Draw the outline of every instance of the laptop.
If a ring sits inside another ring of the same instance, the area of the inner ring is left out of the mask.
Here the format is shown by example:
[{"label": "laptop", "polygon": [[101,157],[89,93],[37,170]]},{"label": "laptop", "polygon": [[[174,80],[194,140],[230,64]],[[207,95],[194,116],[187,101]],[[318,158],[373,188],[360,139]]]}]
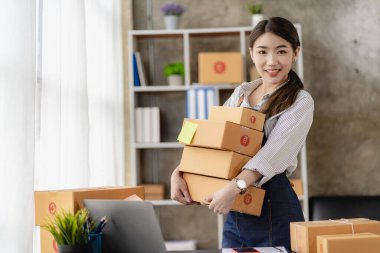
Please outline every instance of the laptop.
[{"label": "laptop", "polygon": [[152,203],[144,201],[107,200],[86,199],[84,202],[85,207],[89,210],[91,218],[97,221],[104,216],[107,216],[108,221],[103,230],[103,239],[102,241],[104,253],[127,253],[131,252],[146,253],[163,253],[167,252],[165,246],[163,237],[161,231]]}]

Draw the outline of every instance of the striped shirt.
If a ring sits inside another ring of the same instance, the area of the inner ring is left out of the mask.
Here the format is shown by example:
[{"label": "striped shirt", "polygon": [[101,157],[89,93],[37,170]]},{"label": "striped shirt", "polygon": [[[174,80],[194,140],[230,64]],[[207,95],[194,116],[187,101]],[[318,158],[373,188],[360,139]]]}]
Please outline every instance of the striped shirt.
[{"label": "striped shirt", "polygon": [[[260,187],[265,183],[269,181],[272,177],[285,171],[288,176],[297,168],[297,156],[301,149],[304,145],[313,120],[314,102],[310,94],[304,90],[300,90],[293,105],[281,112],[265,120],[264,131],[267,140],[264,146],[259,150],[257,154],[246,163],[242,168],[259,172],[263,176],[259,181],[255,183],[255,186]],[[247,82],[242,84],[236,88],[231,96],[224,104],[224,106],[233,107],[238,106],[239,98],[244,95],[243,103],[239,106],[247,107],[258,110],[268,99],[273,92],[264,96],[262,100],[257,105],[253,106],[249,105],[248,96],[258,87],[263,83],[261,78],[251,82]],[[286,84],[286,82],[277,88],[277,89]]]}]

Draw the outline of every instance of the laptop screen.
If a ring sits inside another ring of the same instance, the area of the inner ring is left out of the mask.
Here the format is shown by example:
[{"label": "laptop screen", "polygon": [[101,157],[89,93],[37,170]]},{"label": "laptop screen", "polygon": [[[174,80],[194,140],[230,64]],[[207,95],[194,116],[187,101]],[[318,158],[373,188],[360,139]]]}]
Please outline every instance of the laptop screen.
[{"label": "laptop screen", "polygon": [[104,227],[102,244],[103,244],[103,253],[127,253],[131,252],[148,253],[162,253],[166,252],[164,241],[158,221],[151,202],[141,201],[111,200],[102,200],[88,199],[83,201],[88,210],[89,210],[91,218],[96,221],[105,216],[107,216],[108,220],[107,225]]}]

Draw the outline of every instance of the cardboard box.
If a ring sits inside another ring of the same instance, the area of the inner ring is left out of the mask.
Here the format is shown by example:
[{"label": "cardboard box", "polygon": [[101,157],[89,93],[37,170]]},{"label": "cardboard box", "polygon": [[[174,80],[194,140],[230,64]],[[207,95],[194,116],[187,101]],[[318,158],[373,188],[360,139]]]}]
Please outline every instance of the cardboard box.
[{"label": "cardboard box", "polygon": [[252,109],[241,107],[230,107],[216,106],[212,106],[210,110],[209,116],[208,120],[223,121],[227,121],[231,122],[250,128],[260,131],[263,131],[263,128],[265,120],[265,114],[256,111]]},{"label": "cardboard box", "polygon": [[198,68],[199,78],[198,82],[202,84],[214,84],[235,83],[239,83],[239,84],[243,82],[243,60],[242,56],[240,52],[201,52],[198,56]]},{"label": "cardboard box", "polygon": [[108,187],[94,188],[76,189],[52,191],[37,191],[34,193],[35,203],[35,225],[42,225],[59,210],[63,208],[64,210],[75,212],[84,207],[82,201],[85,199],[124,199],[135,194],[144,200],[144,188],[140,186],[141,187]]},{"label": "cardboard box", "polygon": [[185,172],[215,177],[219,178],[230,179],[234,178],[240,173],[242,168],[251,158],[250,156],[246,156],[232,151],[221,150],[204,148],[188,146],[185,146],[182,154],[181,163],[179,167],[181,172]]},{"label": "cardboard box", "polygon": [[291,247],[292,251],[299,253],[317,253],[317,236],[322,235],[326,235],[347,234],[352,233],[354,228],[355,233],[365,233],[367,232],[376,234],[380,234],[380,221],[379,221],[360,218],[356,219],[349,219],[335,220],[321,221],[299,222],[290,222],[291,243]]},{"label": "cardboard box", "polygon": [[145,195],[145,199],[148,200],[163,200],[164,198],[164,185],[162,184],[144,184],[140,186],[142,186],[144,187]]},{"label": "cardboard box", "polygon": [[[183,176],[187,184],[191,198],[194,201],[205,204],[204,202],[204,198],[211,195],[215,192],[221,189],[231,181],[228,180],[216,178],[188,173],[184,173]],[[260,216],[265,194],[265,190],[251,186],[248,188],[246,193],[242,195],[239,194],[236,198],[234,203],[232,207],[232,210],[240,212],[257,216]]]},{"label": "cardboard box", "polygon": [[190,145],[193,146],[203,147],[233,151],[253,157],[258,151],[261,148],[263,136],[262,132],[245,127],[231,122],[223,121],[200,120],[186,119],[183,122],[189,121],[198,125]]},{"label": "cardboard box", "polygon": [[318,244],[317,251],[319,253],[356,253],[360,252],[371,253],[376,253],[380,252],[380,236],[375,234],[369,233],[362,233],[356,234],[329,235],[317,236],[317,246]]},{"label": "cardboard box", "polygon": [[303,187],[302,180],[300,179],[291,179],[290,181],[293,189],[297,195],[298,196],[303,196],[304,192],[303,194]]},{"label": "cardboard box", "polygon": [[50,232],[42,228],[40,228],[40,241],[41,253],[59,253],[58,248],[58,246],[52,235],[51,236]]}]

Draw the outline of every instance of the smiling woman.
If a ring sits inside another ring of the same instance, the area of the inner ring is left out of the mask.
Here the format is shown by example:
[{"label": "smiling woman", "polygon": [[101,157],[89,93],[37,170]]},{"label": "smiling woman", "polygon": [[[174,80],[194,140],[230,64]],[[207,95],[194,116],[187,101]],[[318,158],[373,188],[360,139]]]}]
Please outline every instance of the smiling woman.
[{"label": "smiling woman", "polygon": [[[242,84],[236,88],[231,96],[224,105],[231,107],[247,107],[267,114],[264,126],[265,137],[261,148],[256,155],[247,162],[238,176],[223,188],[205,199],[205,202],[210,202],[209,208],[219,214],[228,214],[224,226],[222,248],[249,247],[285,246],[290,251],[290,242],[289,223],[304,220],[300,204],[287,178],[296,168],[297,156],[304,144],[313,120],[314,103],[310,94],[303,89],[303,84],[298,76],[291,68],[300,50],[300,41],[296,30],[292,23],[284,18],[275,17],[259,22],[251,33],[249,47],[251,57],[258,71],[262,78]],[[250,184],[266,190],[261,216],[256,216],[230,211],[236,196],[243,193]],[[171,182],[173,198],[185,204],[189,196],[186,183],[181,176],[178,167],[173,173]]]}]

